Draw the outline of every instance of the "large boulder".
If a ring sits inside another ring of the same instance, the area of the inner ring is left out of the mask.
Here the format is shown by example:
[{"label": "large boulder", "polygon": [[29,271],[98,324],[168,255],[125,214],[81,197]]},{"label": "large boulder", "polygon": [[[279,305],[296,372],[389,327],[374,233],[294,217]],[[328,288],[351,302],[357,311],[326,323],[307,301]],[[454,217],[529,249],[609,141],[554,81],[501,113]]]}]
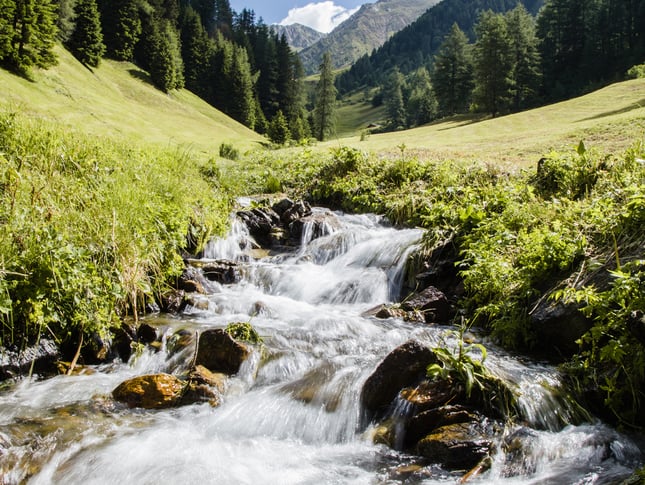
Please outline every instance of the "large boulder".
[{"label": "large boulder", "polygon": [[336,216],[330,212],[312,214],[295,220],[288,224],[290,241],[293,244],[300,244],[303,240],[304,235],[307,242],[331,234],[339,228],[340,224]]},{"label": "large boulder", "polygon": [[187,383],[174,376],[169,374],[162,373],[140,376],[126,380],[114,389],[112,393],[115,400],[125,403],[130,407],[139,407],[149,409],[156,409],[172,407],[180,404]]},{"label": "large boulder", "polygon": [[214,329],[203,331],[199,337],[197,347],[197,353],[195,359],[195,365],[201,365],[213,372],[219,372],[230,375],[236,374],[239,370],[243,362],[247,359],[251,352],[245,344],[238,342],[222,329]]},{"label": "large boulder", "polygon": [[408,311],[418,311],[423,314],[427,323],[447,323],[450,317],[451,311],[451,306],[445,294],[432,285],[428,287],[400,304],[402,309]]},{"label": "large boulder", "polygon": [[361,402],[366,422],[383,416],[392,402],[403,388],[413,386],[425,377],[427,365],[438,362],[437,358],[431,349],[416,341],[411,340],[394,349],[381,363],[365,382],[362,389]]}]

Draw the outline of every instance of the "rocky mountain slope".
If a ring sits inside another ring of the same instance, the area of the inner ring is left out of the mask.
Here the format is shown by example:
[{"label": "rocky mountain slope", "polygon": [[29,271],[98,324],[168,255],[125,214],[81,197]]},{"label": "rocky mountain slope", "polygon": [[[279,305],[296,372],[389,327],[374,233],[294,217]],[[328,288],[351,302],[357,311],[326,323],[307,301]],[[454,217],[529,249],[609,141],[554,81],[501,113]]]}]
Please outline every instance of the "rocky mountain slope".
[{"label": "rocky mountain slope", "polygon": [[290,46],[296,51],[300,51],[314,44],[324,38],[326,34],[301,24],[295,23],[297,24],[285,25],[281,25],[275,24],[270,27],[280,36],[284,34]]}]

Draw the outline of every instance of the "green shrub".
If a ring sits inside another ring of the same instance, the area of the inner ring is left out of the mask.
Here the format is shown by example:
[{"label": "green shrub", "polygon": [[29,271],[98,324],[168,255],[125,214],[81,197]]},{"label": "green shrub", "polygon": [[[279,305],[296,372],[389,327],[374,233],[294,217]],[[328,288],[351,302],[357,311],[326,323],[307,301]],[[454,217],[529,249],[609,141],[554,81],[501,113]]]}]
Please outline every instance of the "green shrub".
[{"label": "green shrub", "polygon": [[645,78],[645,64],[641,64],[639,65],[635,65],[630,68],[627,72],[626,74],[628,79],[634,79]]},{"label": "green shrub", "polygon": [[238,160],[240,155],[239,150],[235,148],[232,144],[226,143],[221,143],[219,149],[219,156],[230,160],[234,161]]}]

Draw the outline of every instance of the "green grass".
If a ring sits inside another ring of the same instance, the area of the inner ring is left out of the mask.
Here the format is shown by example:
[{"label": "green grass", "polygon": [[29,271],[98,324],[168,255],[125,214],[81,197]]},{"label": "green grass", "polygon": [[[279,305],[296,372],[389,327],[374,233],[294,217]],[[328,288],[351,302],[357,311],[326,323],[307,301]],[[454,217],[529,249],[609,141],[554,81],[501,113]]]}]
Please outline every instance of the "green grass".
[{"label": "green grass", "polygon": [[44,118],[75,130],[94,135],[123,138],[132,142],[189,151],[204,157],[216,157],[220,143],[229,143],[245,151],[259,147],[264,138],[215,109],[187,90],[181,90],[166,94],[154,88],[150,83],[146,73],[132,64],[106,60],[93,72],[85,68],[61,47],[57,47],[58,65],[44,71],[34,70],[34,83],[0,69],[0,83],[3,87],[0,97],[0,107],[32,116]]},{"label": "green grass", "polygon": [[587,145],[609,152],[621,153],[636,139],[641,138],[645,132],[645,79],[638,79],[614,84],[582,97],[524,112],[488,120],[480,116],[461,116],[405,131],[374,135],[361,142],[359,133],[371,122],[378,122],[382,117],[382,113],[357,104],[341,107],[338,111],[341,122],[338,131],[339,135],[353,132],[354,137],[331,140],[320,147],[336,147],[340,144],[375,152],[399,152],[397,146],[404,144],[407,149],[424,158],[439,160],[445,159],[482,160],[493,163],[520,165],[533,164],[545,153],[552,149],[561,150],[573,147],[583,138]]}]

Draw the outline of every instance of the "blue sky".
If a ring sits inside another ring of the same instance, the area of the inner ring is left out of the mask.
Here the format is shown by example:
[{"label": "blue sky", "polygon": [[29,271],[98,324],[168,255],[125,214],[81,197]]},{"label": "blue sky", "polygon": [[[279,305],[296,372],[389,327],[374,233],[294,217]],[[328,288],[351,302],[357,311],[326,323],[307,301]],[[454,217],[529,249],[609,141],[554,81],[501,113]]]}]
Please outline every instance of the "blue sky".
[{"label": "blue sky", "polygon": [[364,3],[371,3],[377,0],[230,0],[231,7],[237,12],[245,8],[253,9],[257,18],[262,17],[265,23],[269,24],[276,23],[302,23],[323,32],[332,30],[337,25],[343,21]]}]

